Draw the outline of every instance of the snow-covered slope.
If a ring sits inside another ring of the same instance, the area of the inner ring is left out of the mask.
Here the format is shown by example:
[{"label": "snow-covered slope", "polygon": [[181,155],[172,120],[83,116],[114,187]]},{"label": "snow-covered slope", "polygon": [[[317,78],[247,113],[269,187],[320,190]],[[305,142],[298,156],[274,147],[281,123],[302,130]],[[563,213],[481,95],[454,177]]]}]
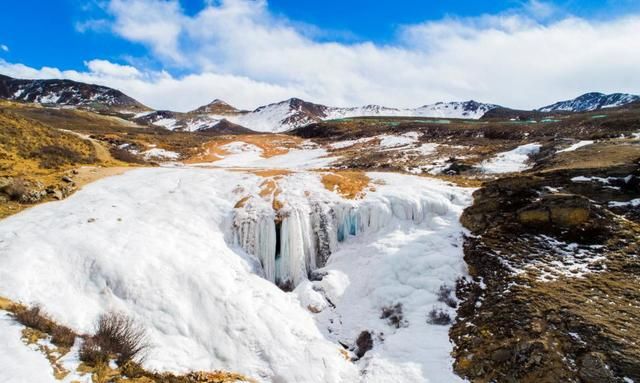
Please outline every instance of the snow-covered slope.
[{"label": "snow-covered slope", "polygon": [[594,93],[587,93],[571,100],[562,101],[543,107],[537,110],[544,112],[564,111],[577,112],[591,111],[599,109],[622,106],[633,102],[640,101],[640,96],[631,94],[617,93],[607,95],[602,93],[592,92]]},{"label": "snow-covered slope", "polygon": [[[318,172],[291,173],[279,181],[284,218],[279,228],[281,249],[276,259],[276,227],[270,204],[260,200],[264,178],[253,174],[219,169],[159,168],[138,170],[96,182],[63,201],[38,206],[0,222],[0,294],[21,302],[39,303],[60,322],[89,333],[97,316],[108,310],[121,310],[142,323],[149,331],[153,346],[144,365],[157,370],[220,369],[240,372],[264,382],[321,382],[458,381],[451,369],[448,327],[428,324],[426,314],[433,306],[441,306],[436,295],[440,284],[451,286],[464,271],[459,214],[470,201],[470,191],[420,177],[371,173],[377,189],[359,201],[346,200],[323,187]],[[357,334],[366,329],[374,334],[374,347],[357,364],[344,359],[339,341],[353,346]],[[393,328],[379,317],[383,306],[402,303],[408,326]],[[292,293],[284,292],[271,282],[277,277],[290,279],[299,287]],[[326,277],[308,281],[306,272],[321,267]],[[246,195],[254,196],[255,201],[239,207],[238,201]]]},{"label": "snow-covered slope", "polygon": [[355,117],[374,116],[434,117],[479,119],[488,111],[496,107],[495,105],[479,103],[474,101],[438,103],[411,109],[402,109],[392,108],[376,105],[369,105],[361,107],[352,107],[348,108],[334,107],[311,103],[300,99],[293,98],[285,101],[264,106],[250,112],[246,112],[214,115],[215,118],[225,118],[244,127],[261,132],[283,132],[315,122],[326,120]]}]

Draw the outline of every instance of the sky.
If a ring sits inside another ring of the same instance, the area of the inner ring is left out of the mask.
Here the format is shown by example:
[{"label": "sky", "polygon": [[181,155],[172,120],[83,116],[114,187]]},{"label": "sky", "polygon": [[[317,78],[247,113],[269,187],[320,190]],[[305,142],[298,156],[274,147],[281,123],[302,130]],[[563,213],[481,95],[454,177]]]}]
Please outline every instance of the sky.
[{"label": "sky", "polygon": [[640,93],[640,0],[574,0],[554,1],[532,0],[474,1],[410,0],[379,1],[351,0],[296,1],[290,0],[65,0],[52,1],[24,0],[4,3],[0,25],[0,73],[18,78],[66,78],[114,87],[154,108],[187,111],[217,98],[247,109],[293,97],[334,106],[377,104],[398,107],[415,107],[440,101],[476,100],[529,110],[590,91]]}]

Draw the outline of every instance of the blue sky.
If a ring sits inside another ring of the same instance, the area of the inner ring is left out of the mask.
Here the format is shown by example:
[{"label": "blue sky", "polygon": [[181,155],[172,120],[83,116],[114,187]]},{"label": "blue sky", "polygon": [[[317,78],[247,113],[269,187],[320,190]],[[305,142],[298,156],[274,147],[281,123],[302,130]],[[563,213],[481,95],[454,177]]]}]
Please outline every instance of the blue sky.
[{"label": "blue sky", "polygon": [[[80,32],[77,25],[87,20],[109,17],[96,1],[66,0],[51,1],[33,0],[4,2],[0,30],[0,43],[9,47],[9,52],[4,52],[0,57],[33,66],[52,66],[70,69],[83,69],[85,60],[100,57],[117,62],[125,62],[134,57],[156,67],[161,66],[149,53],[145,46],[131,42],[102,30]],[[277,15],[281,15],[302,26],[314,26],[317,31],[306,32],[319,41],[335,40],[345,42],[372,41],[381,44],[391,44],[396,37],[399,26],[454,16],[465,17],[497,13],[522,6],[523,2],[518,0],[490,1],[395,0],[391,1],[344,0],[302,1],[296,0],[269,0],[269,8]],[[627,13],[640,11],[640,0],[612,0],[606,1],[586,0],[553,2],[565,14],[569,13],[590,18],[608,18]],[[207,2],[203,0],[181,0],[181,5],[186,14],[193,15],[201,11]],[[168,66],[166,70],[180,72],[179,68]],[[29,22],[24,22],[27,14]]]},{"label": "blue sky", "polygon": [[[397,0],[393,1],[339,0],[309,1],[277,0],[64,0],[54,1],[26,0],[4,3],[0,28],[0,73],[21,77],[65,77],[119,87],[153,106],[186,109],[210,98],[226,98],[247,108],[291,95],[339,105],[382,103],[393,106],[414,106],[446,99],[470,99],[527,107],[592,90],[638,92],[639,82],[633,78],[640,46],[631,36],[640,34],[640,0],[576,1],[511,0],[485,1]],[[505,84],[527,89],[528,94],[514,93]],[[168,91],[181,95],[174,100],[166,99]]]}]

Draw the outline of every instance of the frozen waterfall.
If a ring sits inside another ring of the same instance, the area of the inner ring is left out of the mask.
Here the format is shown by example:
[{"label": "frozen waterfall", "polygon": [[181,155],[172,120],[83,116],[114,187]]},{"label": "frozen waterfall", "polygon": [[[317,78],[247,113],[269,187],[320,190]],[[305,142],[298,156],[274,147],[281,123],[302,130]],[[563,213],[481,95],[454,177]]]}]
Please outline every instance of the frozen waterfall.
[{"label": "frozen waterfall", "polygon": [[293,288],[308,278],[310,272],[325,265],[329,257],[339,243],[365,232],[376,231],[382,228],[394,220],[411,220],[417,224],[421,224],[431,218],[447,214],[451,208],[451,201],[439,196],[410,198],[406,196],[388,195],[370,200],[356,201],[311,201],[293,206],[288,204],[276,213],[270,206],[257,206],[249,205],[236,209],[233,224],[233,241],[248,253],[258,258],[262,265],[265,278],[284,288]]}]

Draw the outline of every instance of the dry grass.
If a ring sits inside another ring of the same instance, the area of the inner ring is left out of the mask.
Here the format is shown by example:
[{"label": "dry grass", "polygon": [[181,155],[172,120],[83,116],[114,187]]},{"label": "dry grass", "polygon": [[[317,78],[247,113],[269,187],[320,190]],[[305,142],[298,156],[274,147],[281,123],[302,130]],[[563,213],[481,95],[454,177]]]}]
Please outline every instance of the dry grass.
[{"label": "dry grass", "polygon": [[281,169],[265,169],[263,170],[248,170],[248,172],[256,175],[262,177],[267,177],[284,176],[289,175],[293,173],[291,170]]},{"label": "dry grass", "polygon": [[184,161],[187,163],[192,163],[215,162],[230,154],[222,147],[233,142],[243,142],[247,144],[254,145],[262,150],[262,157],[267,158],[288,153],[291,149],[299,147],[302,142],[300,138],[280,134],[261,135],[220,136],[203,144],[200,149],[196,154]]},{"label": "dry grass", "polygon": [[326,173],[322,175],[321,181],[327,190],[336,192],[348,199],[356,199],[364,197],[365,190],[369,185],[371,180],[365,173],[354,171],[341,171],[339,172]]},{"label": "dry grass", "polygon": [[619,140],[607,142],[599,142],[579,149],[575,151],[559,153],[552,158],[540,169],[544,172],[549,172],[561,169],[576,169],[603,168],[632,163],[640,159],[640,145],[628,140]]}]

